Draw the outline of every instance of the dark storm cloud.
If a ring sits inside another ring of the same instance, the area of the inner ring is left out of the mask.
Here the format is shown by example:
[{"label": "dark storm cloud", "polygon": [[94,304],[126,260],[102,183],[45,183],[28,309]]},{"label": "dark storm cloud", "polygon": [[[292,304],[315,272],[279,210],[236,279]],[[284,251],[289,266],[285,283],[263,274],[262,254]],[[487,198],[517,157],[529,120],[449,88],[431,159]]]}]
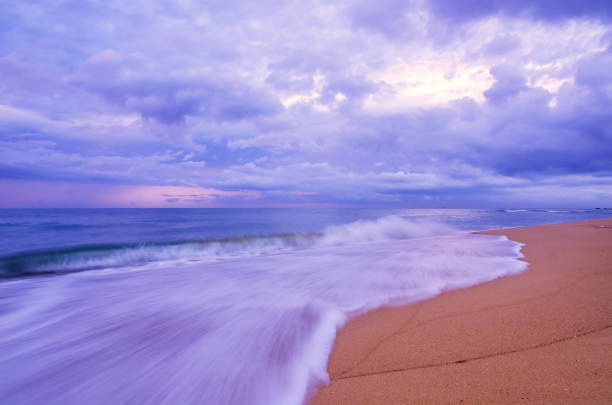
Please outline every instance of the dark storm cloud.
[{"label": "dark storm cloud", "polygon": [[466,156],[478,156],[481,162],[473,161],[472,164],[485,165],[504,175],[516,175],[543,176],[548,174],[595,173],[610,174],[612,169],[612,99],[605,87],[612,79],[612,73],[602,71],[599,64],[610,57],[606,54],[599,54],[582,61],[579,65],[575,84],[567,83],[560,90],[554,106],[549,106],[553,96],[543,89],[527,86],[521,74],[509,66],[499,66],[492,69],[496,82],[485,94],[490,106],[480,113],[484,126],[475,130],[486,133],[488,142],[475,146],[476,155],[466,154]]}]

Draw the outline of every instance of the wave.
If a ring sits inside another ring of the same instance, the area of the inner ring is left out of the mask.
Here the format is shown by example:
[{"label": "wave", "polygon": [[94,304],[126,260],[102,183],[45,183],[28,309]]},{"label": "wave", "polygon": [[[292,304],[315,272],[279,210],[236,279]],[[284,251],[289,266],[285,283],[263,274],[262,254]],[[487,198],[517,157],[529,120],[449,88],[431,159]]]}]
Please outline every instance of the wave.
[{"label": "wave", "polygon": [[64,273],[98,269],[143,265],[154,262],[178,260],[197,261],[216,260],[239,256],[249,256],[276,252],[308,246],[317,234],[307,234],[290,233],[265,236],[245,235],[236,237],[154,243],[82,245],[63,248],[21,252],[0,258],[0,276],[8,277],[26,275]]},{"label": "wave", "polygon": [[173,261],[206,262],[233,258],[275,254],[296,250],[361,243],[407,239],[452,234],[455,230],[443,224],[410,221],[399,216],[390,216],[371,221],[362,220],[347,224],[330,226],[321,232],[307,233],[294,232],[265,235],[240,235],[231,237],[149,243],[80,245],[60,248],[21,252],[16,254],[0,257],[0,277],[13,277],[58,274],[92,270],[139,266],[155,263]]},{"label": "wave", "polygon": [[548,208],[544,209],[542,208],[537,209],[499,209],[495,212],[516,213],[526,212],[535,213],[558,213],[577,214],[591,212],[595,210],[591,209],[578,209]]},{"label": "wave", "polygon": [[[468,286],[523,271],[528,264],[519,260],[521,245],[502,236],[481,235],[457,231],[441,225],[409,221],[400,217],[388,217],[375,221],[361,221],[327,228],[321,233],[251,236],[139,246],[104,245],[68,248],[60,252],[70,265],[81,255],[111,263],[115,254],[130,252],[139,263],[138,251],[148,260],[154,255],[158,265],[139,271],[88,272],[44,279],[23,278],[0,283],[3,305],[0,315],[0,333],[4,350],[0,351],[0,364],[12,373],[5,373],[0,388],[0,403],[49,404],[76,403],[84,397],[92,404],[140,402],[174,404],[209,403],[217,404],[300,405],[316,386],[329,381],[327,363],[337,329],[352,316],[386,304],[412,302],[429,298],[447,290]],[[165,249],[173,258],[185,249],[192,255],[195,248],[228,256],[236,248],[235,259],[202,263],[196,254],[194,262],[171,266],[166,259],[157,260]]]},{"label": "wave", "polygon": [[357,243],[409,239],[454,234],[456,230],[444,224],[435,222],[411,221],[399,216],[387,216],[374,221],[367,221],[363,220],[343,225],[328,227],[323,233],[319,245],[341,245]]}]

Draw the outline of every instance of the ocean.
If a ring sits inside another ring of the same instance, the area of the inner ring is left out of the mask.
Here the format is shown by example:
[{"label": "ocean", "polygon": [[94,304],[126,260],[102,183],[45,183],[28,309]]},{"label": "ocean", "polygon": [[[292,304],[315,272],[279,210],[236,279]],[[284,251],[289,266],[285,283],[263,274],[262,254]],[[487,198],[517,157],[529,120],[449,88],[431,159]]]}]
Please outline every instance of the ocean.
[{"label": "ocean", "polygon": [[430,298],[446,290],[465,287],[524,271],[529,266],[521,259],[520,244],[498,236],[475,235],[469,231],[611,217],[611,209],[149,209],[1,209],[0,214],[0,404],[134,403],[189,404],[301,404],[316,387],[328,381],[326,367],[337,329],[353,316],[384,305],[404,304]]}]

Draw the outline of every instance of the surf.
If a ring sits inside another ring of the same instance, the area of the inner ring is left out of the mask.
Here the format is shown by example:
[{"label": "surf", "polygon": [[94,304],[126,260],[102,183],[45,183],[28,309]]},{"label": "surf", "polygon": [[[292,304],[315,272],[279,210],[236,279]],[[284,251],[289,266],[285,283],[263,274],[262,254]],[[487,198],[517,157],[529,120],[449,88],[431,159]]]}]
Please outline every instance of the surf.
[{"label": "surf", "polygon": [[[0,283],[4,311],[0,312],[0,368],[16,371],[5,377],[0,387],[0,402],[61,404],[85,397],[91,403],[130,403],[133,399],[158,403],[273,404],[302,404],[314,388],[329,381],[326,367],[337,329],[353,316],[384,305],[404,304],[430,298],[446,290],[465,287],[523,271],[528,264],[519,260],[521,245],[502,237],[471,234],[441,224],[421,222],[395,216],[331,226],[319,233],[300,235],[275,235],[208,240],[202,243],[185,242],[152,246],[154,257],[149,262],[117,266],[104,265],[97,271],[83,271],[55,277],[13,278]],[[196,249],[195,259],[187,260],[156,256],[160,250]],[[123,249],[138,251],[138,246],[104,246],[98,249],[103,260],[117,260],[114,254]],[[73,259],[91,248],[80,248],[60,253]]]}]

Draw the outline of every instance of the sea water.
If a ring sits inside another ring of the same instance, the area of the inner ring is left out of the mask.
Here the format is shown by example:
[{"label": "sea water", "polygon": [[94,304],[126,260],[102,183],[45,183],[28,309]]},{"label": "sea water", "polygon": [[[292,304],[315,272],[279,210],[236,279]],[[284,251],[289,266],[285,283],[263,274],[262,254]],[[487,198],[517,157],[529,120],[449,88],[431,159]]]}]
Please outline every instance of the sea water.
[{"label": "sea water", "polygon": [[0,210],[0,403],[31,404],[101,403],[302,404],[315,387],[328,381],[326,366],[336,331],[352,316],[383,305],[414,302],[432,297],[446,290],[464,287],[524,271],[528,264],[519,260],[521,245],[503,237],[471,234],[472,230],[589,219],[610,216],[611,210],[468,210],[331,209],[135,210]]}]

